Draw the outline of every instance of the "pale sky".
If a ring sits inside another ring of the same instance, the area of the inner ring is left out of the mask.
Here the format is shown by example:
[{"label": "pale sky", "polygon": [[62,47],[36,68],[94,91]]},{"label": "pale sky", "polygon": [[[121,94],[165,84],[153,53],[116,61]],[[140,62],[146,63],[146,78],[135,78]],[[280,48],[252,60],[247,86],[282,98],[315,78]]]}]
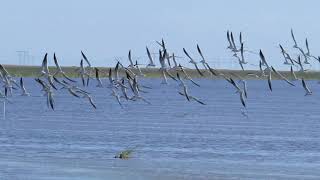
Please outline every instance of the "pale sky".
[{"label": "pale sky", "polygon": [[[28,51],[34,58],[34,63],[40,65],[45,52],[48,52],[50,57],[56,51],[62,65],[78,65],[81,57],[80,50],[84,51],[94,66],[109,66],[115,63],[114,57],[126,57],[130,48],[134,57],[146,57],[145,45],[149,46],[152,52],[157,52],[159,47],[154,41],[163,39],[167,42],[168,49],[181,56],[183,55],[182,48],[186,48],[195,59],[199,58],[196,49],[197,42],[210,63],[214,63],[214,59],[220,59],[228,69],[231,61],[236,62],[227,49],[226,31],[231,30],[237,35],[242,30],[246,48],[256,51],[262,49],[268,61],[276,66],[282,63],[280,52],[278,46],[279,42],[286,48],[292,50],[293,43],[290,34],[290,29],[293,28],[298,42],[302,46],[306,37],[308,37],[311,53],[315,55],[320,55],[320,49],[318,45],[319,39],[320,25],[318,21],[320,1],[272,0],[240,0],[217,1],[213,0],[186,0],[182,1],[164,0],[159,1],[145,0],[125,1],[89,0],[85,1],[77,0],[31,0],[25,1],[12,0],[2,2],[0,8],[0,63],[7,64],[19,64],[17,51],[22,50]],[[259,57],[251,55],[249,62],[258,63]],[[146,59],[139,59],[143,64]],[[188,62],[181,59],[182,63]]]}]

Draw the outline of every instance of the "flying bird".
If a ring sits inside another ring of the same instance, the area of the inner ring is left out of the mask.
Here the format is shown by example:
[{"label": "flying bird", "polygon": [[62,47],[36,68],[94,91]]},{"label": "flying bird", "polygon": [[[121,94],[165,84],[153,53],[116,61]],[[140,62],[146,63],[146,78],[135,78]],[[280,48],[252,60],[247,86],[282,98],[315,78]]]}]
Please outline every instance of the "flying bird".
[{"label": "flying bird", "polygon": [[46,82],[38,78],[36,78],[35,81],[39,83],[42,87],[42,91],[43,91],[46,93],[44,94],[46,97],[47,106],[53,110],[54,110],[54,104],[53,93],[52,86],[51,86]]},{"label": "flying bird", "polygon": [[244,108],[246,108],[245,96],[243,91],[240,91],[239,95],[240,93],[240,100]]},{"label": "flying bird", "polygon": [[56,71],[53,75],[53,76],[57,76],[58,74],[62,74],[63,77],[72,82],[76,82],[76,81],[67,76],[65,72],[64,72],[59,64],[55,53],[54,54],[54,62],[56,66]]},{"label": "flying bird", "polygon": [[291,35],[294,42],[294,44],[293,48],[298,48],[298,46],[293,32],[293,29],[291,29]]},{"label": "flying bird", "polygon": [[260,50],[259,54],[261,61],[261,65],[262,65],[266,66],[268,70],[272,70],[271,69],[267,62],[263,53],[262,54],[262,50]]},{"label": "flying bird", "polygon": [[271,71],[269,71],[268,80],[268,85],[271,92],[272,90],[272,84],[271,79],[272,81],[271,73],[272,75]]},{"label": "flying bird", "polygon": [[88,67],[91,67],[91,64],[86,56],[83,52],[82,50],[81,53],[81,54],[83,58],[86,62],[88,65]]},{"label": "flying bird", "polygon": [[183,50],[183,51],[188,58],[190,59],[189,63],[193,64],[195,67],[197,71],[200,75],[200,76],[204,76],[204,75],[200,70],[197,65],[197,61],[196,63],[194,60],[188,53],[185,49],[184,47]]},{"label": "flying bird", "polygon": [[285,77],[281,74],[273,67],[271,66],[273,72],[275,72],[275,74],[279,76],[282,80],[286,81],[289,85],[294,86],[296,86]]},{"label": "flying bird", "polygon": [[200,85],[194,81],[191,77],[191,76],[188,75],[181,64],[178,65],[178,70],[182,72],[184,74],[185,78],[192,82],[193,84],[199,87],[200,87]]},{"label": "flying bird", "polygon": [[291,75],[293,80],[298,80],[298,79],[295,73],[294,72],[292,65],[290,69]]},{"label": "flying bird", "polygon": [[25,96],[30,96],[30,93],[28,93],[24,85],[23,79],[21,76],[20,81],[20,87],[22,91],[22,94],[20,95]]},{"label": "flying bird", "polygon": [[97,87],[103,87],[102,82],[100,78],[100,73],[99,75],[100,70],[96,67],[95,68],[95,72],[97,83]]},{"label": "flying bird", "polygon": [[203,65],[205,69],[207,69],[206,62],[201,50],[198,44],[197,45],[197,50],[201,57],[201,59],[200,63],[202,63],[202,65]]},{"label": "flying bird", "polygon": [[134,66],[132,59],[131,52],[131,50],[129,50],[128,57],[128,59],[130,63],[129,67],[133,68]]},{"label": "flying bird", "polygon": [[305,78],[300,79],[302,80],[302,85],[305,90],[306,94],[305,92],[305,96],[310,95],[312,95],[312,92],[307,85],[304,79]]},{"label": "flying bird", "polygon": [[123,108],[123,106],[121,102],[120,97],[115,90],[116,89],[112,89],[112,91],[111,95],[115,97],[117,101],[121,108]]},{"label": "flying bird", "polygon": [[155,67],[155,65],[153,61],[153,59],[149,50],[147,46],[146,48],[147,54],[149,59],[149,63],[148,63],[147,67]]},{"label": "flying bird", "polygon": [[[279,46],[281,50],[281,52],[283,56],[285,61],[284,64],[288,65],[292,65],[293,64],[291,59],[289,55],[284,49],[280,43]],[[288,62],[288,58],[291,62],[291,63]]]},{"label": "flying bird", "polygon": [[98,109],[97,108],[90,94],[86,92],[81,91],[77,91],[75,92],[79,93],[83,95],[82,98],[84,98],[88,99],[88,100],[94,109]]}]

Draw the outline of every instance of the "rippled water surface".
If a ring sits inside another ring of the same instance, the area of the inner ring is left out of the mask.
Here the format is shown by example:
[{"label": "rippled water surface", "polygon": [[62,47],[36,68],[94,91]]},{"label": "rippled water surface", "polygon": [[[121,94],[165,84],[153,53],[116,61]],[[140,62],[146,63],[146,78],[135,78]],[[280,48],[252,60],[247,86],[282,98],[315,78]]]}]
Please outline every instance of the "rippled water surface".
[{"label": "rippled water surface", "polygon": [[[239,96],[231,86],[222,80],[198,80],[201,88],[190,85],[190,94],[202,100],[208,105],[204,106],[194,102],[189,102],[177,93],[178,88],[172,80],[169,85],[160,84],[161,79],[143,79],[142,83],[153,88],[142,95],[153,104],[149,106],[143,102],[124,102],[124,110],[119,106],[108,88],[97,88],[94,81],[87,90],[91,92],[97,105],[98,109],[94,110],[85,99],[79,99],[72,97],[63,90],[55,93],[56,111],[51,111],[46,106],[45,97],[41,97],[39,86],[31,79],[26,79],[25,85],[34,96],[28,97],[15,96],[11,99],[12,103],[6,103],[6,119],[0,118],[0,179],[18,180],[23,179],[55,179],[60,180],[81,179],[85,180],[106,179],[291,179],[320,179],[320,85],[314,81],[308,81],[310,89],[315,93],[311,96],[304,96],[304,91],[299,80],[295,82],[296,87],[292,87],[281,81],[274,81],[272,94],[268,90],[267,81],[248,81],[248,118],[241,114],[241,105]],[[113,158],[116,153],[129,148],[134,148],[133,158],[127,160],[121,160]]]}]

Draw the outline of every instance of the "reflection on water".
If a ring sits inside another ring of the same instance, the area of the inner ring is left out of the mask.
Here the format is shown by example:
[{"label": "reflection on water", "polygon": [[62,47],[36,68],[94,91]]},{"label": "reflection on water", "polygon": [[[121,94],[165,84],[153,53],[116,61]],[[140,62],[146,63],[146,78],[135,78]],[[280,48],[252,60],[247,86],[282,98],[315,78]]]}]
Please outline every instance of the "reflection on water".
[{"label": "reflection on water", "polygon": [[[147,105],[142,102],[135,102],[125,103],[125,108],[121,109],[114,98],[110,96],[110,91],[106,88],[99,89],[93,85],[87,90],[93,93],[98,109],[94,110],[87,101],[73,97],[62,91],[55,94],[56,106],[56,112],[46,109],[45,97],[12,97],[13,104],[7,104],[7,116],[6,120],[1,119],[0,144],[0,179],[138,179],[291,179],[319,179],[320,175],[320,135],[319,86],[315,81],[309,84],[315,95],[305,97],[301,82],[295,82],[296,87],[289,87],[286,83],[279,81],[274,82],[274,92],[270,93],[267,89],[267,81],[248,81],[248,118],[241,115],[241,105],[239,96],[229,84],[222,80],[198,80],[202,87],[200,88],[189,85],[191,94],[203,100],[207,105],[203,106],[194,102],[188,103],[185,98],[178,94],[176,85],[172,81],[169,86],[161,84],[159,79],[143,80],[144,84],[154,88],[144,95],[153,105]],[[132,159],[127,160],[113,159],[114,155],[127,148],[135,148]],[[32,80],[28,79],[25,86],[35,95],[40,95],[39,88]]]}]

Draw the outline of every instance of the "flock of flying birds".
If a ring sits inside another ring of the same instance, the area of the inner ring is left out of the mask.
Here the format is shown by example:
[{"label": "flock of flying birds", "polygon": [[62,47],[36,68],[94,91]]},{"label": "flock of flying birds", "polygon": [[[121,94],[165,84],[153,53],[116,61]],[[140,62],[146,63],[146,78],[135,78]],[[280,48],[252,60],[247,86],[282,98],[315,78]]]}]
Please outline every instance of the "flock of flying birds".
[{"label": "flock of flying birds", "polygon": [[[97,68],[92,66],[85,54],[81,51],[82,58],[80,62],[80,67],[76,69],[81,81],[83,87],[89,86],[91,80],[96,81],[97,87],[100,88],[106,87],[111,90],[111,94],[123,109],[123,101],[142,101],[148,104],[152,103],[143,97],[141,93],[146,93],[146,89],[151,89],[151,87],[142,85],[139,81],[139,77],[145,76],[140,68],[140,64],[136,61],[134,63],[130,50],[128,56],[129,66],[124,66],[119,60],[114,68],[110,68],[108,72],[108,79],[109,85],[104,86],[101,76],[101,71]],[[238,62],[243,71],[247,62],[245,57],[247,53],[259,54],[260,59],[259,64],[260,69],[259,73],[247,73],[247,76],[253,76],[267,80],[270,91],[272,91],[272,75],[275,75],[290,85],[295,86],[290,80],[294,80],[298,80],[292,66],[300,67],[302,74],[306,71],[304,67],[305,64],[310,64],[309,60],[317,60],[320,64],[320,57],[311,56],[307,38],[305,41],[305,51],[297,42],[291,28],[291,35],[294,43],[293,47],[299,54],[295,59],[279,44],[280,49],[284,59],[284,64],[290,66],[291,78],[289,80],[275,69],[274,67],[270,66],[261,50],[257,53],[244,48],[241,31],[239,37],[239,43],[236,43],[232,32],[227,31],[228,48]],[[72,96],[86,99],[91,104],[93,108],[97,108],[91,94],[79,85],[76,80],[69,77],[61,67],[55,53],[53,59],[56,67],[53,73],[49,71],[47,54],[45,54],[42,64],[40,74],[35,80],[39,85],[46,98],[47,106],[53,110],[55,107],[54,96],[55,92],[65,90]],[[185,70],[186,68],[177,62],[175,54],[169,52],[163,39],[161,42],[156,41],[159,46],[159,53],[160,71],[163,79],[162,84],[168,84],[167,76],[172,79],[177,83],[178,90],[176,94],[180,95],[188,101],[194,101],[202,105],[207,104],[189,93],[186,81],[190,81],[192,85],[201,87]],[[200,76],[205,76],[205,73],[224,79],[232,85],[240,96],[240,101],[246,111],[247,87],[247,83],[245,79],[233,73],[223,73],[209,66],[203,53],[197,44],[197,50],[201,60],[198,63],[183,47],[183,52]],[[23,77],[20,78],[20,83],[17,83],[13,76],[6,70],[4,66],[0,65],[0,77],[4,85],[5,93],[0,92],[0,96],[7,101],[12,94],[12,90],[21,90],[21,96],[30,96],[24,85]],[[149,62],[145,68],[156,68],[153,58],[147,46],[146,50]],[[303,77],[301,79],[302,85],[306,92],[306,96],[312,94]],[[199,64],[203,67],[199,69]]]}]

